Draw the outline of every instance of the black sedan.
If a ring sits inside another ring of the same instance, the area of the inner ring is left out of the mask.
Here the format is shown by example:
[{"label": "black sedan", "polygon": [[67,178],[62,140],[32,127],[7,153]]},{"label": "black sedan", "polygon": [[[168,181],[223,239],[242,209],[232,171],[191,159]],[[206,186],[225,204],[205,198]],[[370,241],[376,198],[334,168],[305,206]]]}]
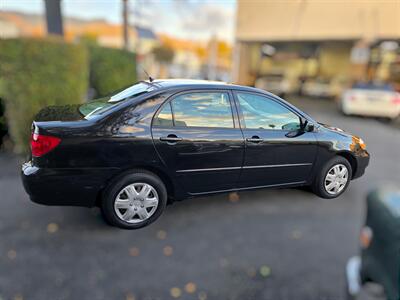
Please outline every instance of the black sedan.
[{"label": "black sedan", "polygon": [[110,97],[100,99],[78,106],[50,107],[39,112],[32,126],[31,159],[21,167],[24,186],[33,202],[50,205],[100,206],[107,223],[123,228],[134,229],[148,225],[159,217],[169,202],[200,195],[260,188],[310,186],[317,195],[324,198],[336,198],[345,191],[351,180],[361,176],[369,163],[369,155],[362,139],[337,128],[318,123],[305,113],[273,94],[253,88],[216,82],[185,80],[151,80],[138,83]]},{"label": "black sedan", "polygon": [[375,190],[370,193],[367,198],[367,211],[365,224],[360,233],[361,251],[361,256],[352,257],[349,261],[346,268],[347,280],[347,293],[349,299],[390,300],[396,300],[400,299],[400,198],[400,188],[387,186]]}]

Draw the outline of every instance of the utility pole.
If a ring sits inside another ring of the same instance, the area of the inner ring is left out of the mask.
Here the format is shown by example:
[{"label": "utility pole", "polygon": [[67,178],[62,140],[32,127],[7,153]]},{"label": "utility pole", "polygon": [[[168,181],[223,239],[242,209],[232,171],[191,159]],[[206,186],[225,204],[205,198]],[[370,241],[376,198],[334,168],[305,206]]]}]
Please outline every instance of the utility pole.
[{"label": "utility pole", "polygon": [[45,2],[46,17],[47,29],[48,34],[53,34],[63,36],[63,26],[61,8],[61,0],[44,0]]},{"label": "utility pole", "polygon": [[211,38],[209,42],[209,48],[208,67],[208,79],[211,80],[216,80],[217,78],[217,70],[218,50],[218,42],[217,35],[214,33]]},{"label": "utility pole", "polygon": [[129,50],[129,31],[128,33],[129,27],[129,23],[128,16],[129,10],[128,5],[129,7],[128,0],[122,0],[123,4],[122,10],[123,24],[123,46],[125,50]]}]

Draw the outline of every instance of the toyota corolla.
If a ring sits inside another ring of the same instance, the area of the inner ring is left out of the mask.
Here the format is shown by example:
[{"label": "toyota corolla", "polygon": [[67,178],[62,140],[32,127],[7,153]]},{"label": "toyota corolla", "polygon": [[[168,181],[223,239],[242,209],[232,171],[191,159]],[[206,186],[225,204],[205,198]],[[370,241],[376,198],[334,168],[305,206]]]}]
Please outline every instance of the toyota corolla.
[{"label": "toyota corolla", "polygon": [[369,162],[369,155],[363,140],[340,129],[319,123],[308,115],[279,97],[265,91],[253,88],[216,82],[184,80],[151,80],[138,83],[112,96],[75,106],[49,107],[40,111],[32,125],[31,157],[22,167],[22,178],[24,186],[32,201],[46,205],[99,206],[106,221],[112,225],[128,229],[135,229],[148,225],[159,217],[169,202],[201,195],[262,188],[308,186],[319,196],[325,198],[336,198],[346,190],[352,180],[362,176]]}]

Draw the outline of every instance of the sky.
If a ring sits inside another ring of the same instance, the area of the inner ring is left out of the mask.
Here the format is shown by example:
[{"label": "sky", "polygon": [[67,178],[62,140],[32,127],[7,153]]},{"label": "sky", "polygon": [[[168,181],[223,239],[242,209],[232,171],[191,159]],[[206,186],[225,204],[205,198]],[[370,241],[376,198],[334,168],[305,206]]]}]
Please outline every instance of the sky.
[{"label": "sky", "polygon": [[[130,10],[130,23],[145,26],[149,26],[159,33],[165,33],[181,38],[197,40],[208,40],[212,35],[216,35],[220,39],[232,42],[234,37],[235,10],[236,6],[235,0],[129,0]],[[75,17],[90,19],[101,18],[113,23],[121,23],[121,6],[122,0],[62,0],[62,11],[64,16]],[[10,10],[28,13],[43,14],[44,10],[44,0],[0,0],[0,9],[6,11]]]}]

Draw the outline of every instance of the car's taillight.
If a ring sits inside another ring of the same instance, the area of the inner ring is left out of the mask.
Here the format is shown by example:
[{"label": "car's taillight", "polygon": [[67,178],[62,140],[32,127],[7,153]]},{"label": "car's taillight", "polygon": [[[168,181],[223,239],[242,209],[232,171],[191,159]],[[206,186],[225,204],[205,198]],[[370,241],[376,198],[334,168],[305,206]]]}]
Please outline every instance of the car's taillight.
[{"label": "car's taillight", "polygon": [[395,104],[400,105],[400,94],[398,95],[392,99],[392,103]]},{"label": "car's taillight", "polygon": [[32,134],[31,142],[31,146],[32,156],[37,157],[43,156],[43,155],[47,153],[53,149],[60,143],[61,139],[53,136],[50,136],[42,135],[35,133]]},{"label": "car's taillight", "polygon": [[355,102],[357,99],[358,98],[354,95],[350,95],[348,99],[352,102]]},{"label": "car's taillight", "polygon": [[366,226],[364,227],[363,227],[360,233],[360,241],[361,245],[364,249],[369,247],[373,238],[373,232],[371,228],[367,226]]}]

